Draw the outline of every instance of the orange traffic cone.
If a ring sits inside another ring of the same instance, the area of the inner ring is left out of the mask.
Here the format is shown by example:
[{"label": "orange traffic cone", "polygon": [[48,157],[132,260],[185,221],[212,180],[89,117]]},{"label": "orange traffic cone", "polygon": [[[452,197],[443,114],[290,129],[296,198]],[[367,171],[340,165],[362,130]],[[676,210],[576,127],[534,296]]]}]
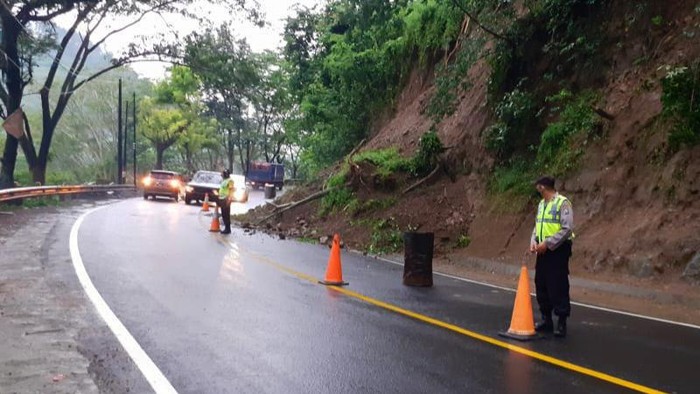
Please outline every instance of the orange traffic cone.
[{"label": "orange traffic cone", "polygon": [[527,267],[523,264],[521,270],[514,306],[511,323],[510,327],[507,332],[499,332],[499,335],[518,340],[525,341],[539,337],[535,330],[532,305],[531,301],[529,281]]},{"label": "orange traffic cone", "polygon": [[340,235],[334,234],[333,241],[325,278],[323,281],[318,282],[325,285],[341,286],[349,284],[343,281],[342,276],[342,271],[340,249]]},{"label": "orange traffic cone", "polygon": [[218,209],[214,209],[214,215],[211,223],[209,231],[212,232],[220,232],[220,224],[219,220]]},{"label": "orange traffic cone", "polygon": [[208,212],[209,210],[209,200],[208,193],[206,193],[202,208],[202,212]]}]

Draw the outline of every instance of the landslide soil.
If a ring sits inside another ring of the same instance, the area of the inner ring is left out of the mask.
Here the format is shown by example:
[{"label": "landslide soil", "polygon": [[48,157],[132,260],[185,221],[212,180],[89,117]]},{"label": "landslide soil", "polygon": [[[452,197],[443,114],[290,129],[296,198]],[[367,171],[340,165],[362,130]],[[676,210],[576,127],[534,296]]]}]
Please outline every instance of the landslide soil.
[{"label": "landslide soil", "polygon": [[[660,15],[664,22],[660,27],[646,21],[629,27],[624,22],[627,9],[623,4],[611,5],[602,55],[603,60],[593,86],[602,96],[599,106],[613,118],[604,120],[600,138],[586,146],[580,167],[573,174],[557,181],[559,190],[573,202],[576,218],[576,242],[570,265],[572,277],[651,290],[668,296],[667,303],[650,296],[654,302],[619,307],[659,315],[669,314],[668,308],[690,308],[670,314],[682,320],[700,321],[697,314],[700,286],[682,277],[683,269],[700,250],[700,146],[670,154],[666,143],[671,127],[661,116],[661,80],[665,74],[665,67],[689,64],[700,56],[700,17],[694,1],[677,1],[672,8],[662,1],[649,2],[649,14]],[[382,220],[392,223],[390,229],[430,231],[436,235],[436,264],[444,270],[499,283],[514,283],[511,275],[494,275],[495,270],[481,265],[477,268],[466,262],[476,259],[517,267],[522,260],[534,223],[535,201],[508,201],[489,192],[488,185],[495,161],[484,147],[482,133],[494,119],[487,99],[488,65],[478,62],[469,72],[473,86],[462,94],[456,111],[436,126],[438,135],[449,150],[442,156],[453,172],[441,172],[417,189],[405,194],[400,191],[417,179],[404,179],[391,191],[375,187],[371,182],[350,184],[362,201],[395,199],[394,203],[379,210],[354,214],[341,210],[329,215],[320,215],[319,200],[288,211],[261,224],[265,229],[293,236],[317,239],[322,236],[338,232],[350,247],[366,251],[373,242],[371,223]],[[407,158],[417,150],[419,138],[433,125],[426,113],[427,104],[435,92],[433,70],[416,68],[399,97],[394,111],[378,120],[372,137],[360,151],[394,147]],[[285,195],[276,205],[299,200],[318,191],[335,169],[330,169],[317,180]],[[241,219],[253,223],[274,210],[268,205]],[[609,304],[606,297],[593,291],[586,295],[579,294],[598,304]],[[459,239],[470,239],[468,247]]]}]

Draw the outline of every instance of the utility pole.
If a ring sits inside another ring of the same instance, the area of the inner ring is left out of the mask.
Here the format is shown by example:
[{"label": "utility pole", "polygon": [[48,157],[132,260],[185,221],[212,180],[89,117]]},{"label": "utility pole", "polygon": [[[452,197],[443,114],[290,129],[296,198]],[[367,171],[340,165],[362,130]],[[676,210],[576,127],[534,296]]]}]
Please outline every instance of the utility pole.
[{"label": "utility pole", "polygon": [[133,170],[134,186],[137,186],[137,163],[136,140],[136,126],[137,122],[136,101],[136,95],[134,91],[133,96],[133,103],[132,107],[133,117],[133,136],[132,140],[133,148]]},{"label": "utility pole", "polygon": [[122,163],[122,104],[122,80],[121,77],[118,81],[118,114],[117,137],[117,173],[116,184],[122,184],[122,170],[123,172]]},{"label": "utility pole", "polygon": [[130,113],[129,108],[129,101],[128,98],[125,102],[124,123],[124,131],[123,152],[122,150],[123,156],[122,160],[123,164],[123,181],[122,183],[126,184],[126,177],[128,165],[128,142],[129,120]]}]

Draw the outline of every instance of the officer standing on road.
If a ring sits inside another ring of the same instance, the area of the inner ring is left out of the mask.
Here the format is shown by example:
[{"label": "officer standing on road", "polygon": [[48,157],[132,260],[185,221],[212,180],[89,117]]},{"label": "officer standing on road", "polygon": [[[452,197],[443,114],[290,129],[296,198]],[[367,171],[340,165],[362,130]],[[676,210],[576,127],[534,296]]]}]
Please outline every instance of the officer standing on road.
[{"label": "officer standing on road", "polygon": [[221,234],[231,234],[231,227],[230,206],[232,201],[234,189],[234,185],[233,181],[230,177],[230,172],[226,169],[224,169],[221,174],[223,178],[219,190],[217,204],[221,209],[221,213],[224,224],[224,228],[221,232]]},{"label": "officer standing on road", "polygon": [[[573,211],[572,206],[568,199],[556,191],[554,178],[547,176],[543,176],[536,181],[535,186],[542,198],[538,206],[535,228],[532,235],[530,253],[537,253],[535,273],[536,296],[542,316],[542,321],[534,325],[537,332],[554,332],[555,337],[566,337],[566,322],[570,312],[569,281],[569,259],[572,253],[573,225]],[[552,312],[558,316],[558,321],[555,329],[552,318]]]}]

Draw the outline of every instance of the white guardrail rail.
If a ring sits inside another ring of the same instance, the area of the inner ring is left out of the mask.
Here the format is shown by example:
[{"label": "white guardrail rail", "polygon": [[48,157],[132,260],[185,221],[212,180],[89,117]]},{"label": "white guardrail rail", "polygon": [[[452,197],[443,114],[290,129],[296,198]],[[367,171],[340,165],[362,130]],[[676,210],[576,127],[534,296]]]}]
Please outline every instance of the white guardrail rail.
[{"label": "white guardrail rail", "polygon": [[37,197],[45,197],[59,195],[77,194],[121,191],[136,190],[135,186],[131,185],[66,185],[62,186],[51,186],[25,187],[5,189],[0,190],[0,202]]}]

